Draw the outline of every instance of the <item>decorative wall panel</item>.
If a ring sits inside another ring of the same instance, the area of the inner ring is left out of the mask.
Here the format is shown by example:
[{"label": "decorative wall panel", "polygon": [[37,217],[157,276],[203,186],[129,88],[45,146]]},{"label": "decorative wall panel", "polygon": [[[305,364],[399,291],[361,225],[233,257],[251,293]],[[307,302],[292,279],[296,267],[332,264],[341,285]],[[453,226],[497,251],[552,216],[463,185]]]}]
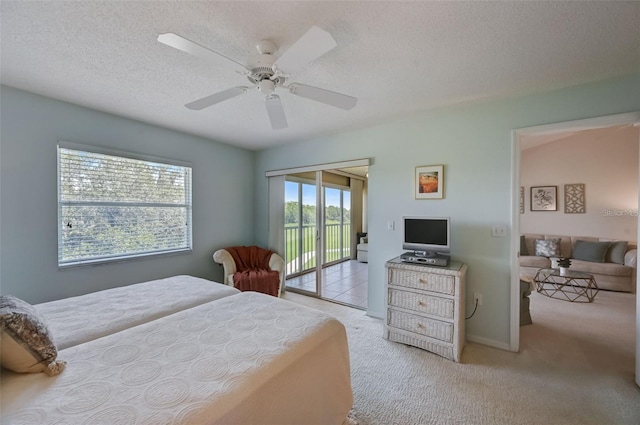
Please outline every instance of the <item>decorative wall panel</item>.
[{"label": "decorative wall panel", "polygon": [[564,187],[564,206],[564,212],[568,214],[586,213],[585,190],[585,184],[565,184]]}]

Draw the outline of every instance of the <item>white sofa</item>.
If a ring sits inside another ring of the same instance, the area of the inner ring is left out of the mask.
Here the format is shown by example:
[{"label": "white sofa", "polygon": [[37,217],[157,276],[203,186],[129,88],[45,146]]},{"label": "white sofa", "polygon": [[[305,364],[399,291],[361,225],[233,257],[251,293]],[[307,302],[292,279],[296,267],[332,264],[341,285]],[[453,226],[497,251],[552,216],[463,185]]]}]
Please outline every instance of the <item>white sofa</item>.
[{"label": "white sofa", "polygon": [[[32,306],[21,301],[30,316],[35,309],[35,322],[44,322],[47,326],[39,329],[52,341],[60,341],[65,348],[57,352],[56,362],[66,362],[66,366],[54,376],[3,369],[0,381],[0,424],[96,424],[101,423],[174,424],[178,425],[271,423],[296,425],[302,423],[343,425],[352,406],[349,356],[345,328],[340,322],[325,313],[260,293],[239,291],[226,285],[187,276],[166,279],[122,287]],[[23,329],[25,314],[4,294],[0,303],[3,333],[12,323]]]},{"label": "white sofa", "polygon": [[552,267],[552,260],[548,257],[535,255],[535,244],[537,239],[560,239],[560,250],[559,257],[571,258],[571,270],[588,273],[593,275],[599,288],[606,290],[636,293],[637,247],[635,242],[628,242],[624,250],[617,262],[612,262],[608,251],[603,262],[587,261],[572,258],[574,248],[577,241],[596,242],[620,242],[602,238],[559,235],[525,234],[522,236],[519,263],[521,276],[529,279],[535,276],[539,269]]}]

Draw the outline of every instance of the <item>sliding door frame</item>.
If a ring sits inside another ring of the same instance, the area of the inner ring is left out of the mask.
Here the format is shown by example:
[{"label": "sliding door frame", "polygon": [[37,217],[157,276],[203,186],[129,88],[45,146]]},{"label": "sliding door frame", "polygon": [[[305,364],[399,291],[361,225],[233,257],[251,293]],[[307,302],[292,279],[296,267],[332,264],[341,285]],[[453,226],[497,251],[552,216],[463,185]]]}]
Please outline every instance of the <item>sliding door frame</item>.
[{"label": "sliding door frame", "polygon": [[284,183],[286,175],[308,172],[315,172],[316,181],[316,221],[317,225],[316,236],[316,289],[315,296],[322,297],[322,269],[324,254],[324,239],[320,233],[324,229],[325,219],[324,215],[325,206],[322,182],[322,171],[363,166],[369,166],[371,162],[369,158],[360,159],[298,167],[268,171],[264,174],[269,180],[269,186],[282,185],[282,189],[275,189],[269,200],[269,223],[270,249],[281,253],[285,253],[284,228],[284,214],[281,201],[284,200]]}]

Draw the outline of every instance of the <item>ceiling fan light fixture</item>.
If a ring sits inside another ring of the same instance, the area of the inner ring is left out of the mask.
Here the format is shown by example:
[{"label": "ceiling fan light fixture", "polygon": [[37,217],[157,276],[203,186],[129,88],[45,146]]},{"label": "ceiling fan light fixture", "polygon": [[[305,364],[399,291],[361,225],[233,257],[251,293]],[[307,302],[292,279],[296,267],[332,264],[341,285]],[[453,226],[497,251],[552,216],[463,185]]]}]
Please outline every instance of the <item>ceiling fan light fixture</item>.
[{"label": "ceiling fan light fixture", "polygon": [[258,84],[258,88],[261,94],[265,96],[269,96],[273,94],[275,89],[275,84],[272,80],[267,79],[260,81]]},{"label": "ceiling fan light fixture", "polygon": [[264,54],[271,55],[276,52],[278,48],[277,47],[274,43],[268,40],[262,40],[256,44],[256,49],[260,54]]}]

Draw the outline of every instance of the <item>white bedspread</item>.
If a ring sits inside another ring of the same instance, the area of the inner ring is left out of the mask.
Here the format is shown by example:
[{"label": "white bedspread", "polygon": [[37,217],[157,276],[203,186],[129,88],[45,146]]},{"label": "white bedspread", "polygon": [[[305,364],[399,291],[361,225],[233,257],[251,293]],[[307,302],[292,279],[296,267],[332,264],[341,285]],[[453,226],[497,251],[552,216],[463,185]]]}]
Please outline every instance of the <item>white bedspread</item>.
[{"label": "white bedspread", "polygon": [[245,292],[190,309],[83,344],[61,351],[58,357],[68,362],[66,370],[54,378],[41,373],[24,375],[5,373],[2,382],[1,424],[119,424],[159,425],[164,424],[219,424],[338,425],[343,422],[352,405],[348,348],[344,326],[329,315],[284,300],[253,292]]},{"label": "white bedspread", "polygon": [[52,335],[59,350],[67,348],[111,334],[179,311],[224,297],[240,293],[236,288],[203,279],[185,275],[181,275],[92,293],[35,305],[38,313],[42,315]]}]

